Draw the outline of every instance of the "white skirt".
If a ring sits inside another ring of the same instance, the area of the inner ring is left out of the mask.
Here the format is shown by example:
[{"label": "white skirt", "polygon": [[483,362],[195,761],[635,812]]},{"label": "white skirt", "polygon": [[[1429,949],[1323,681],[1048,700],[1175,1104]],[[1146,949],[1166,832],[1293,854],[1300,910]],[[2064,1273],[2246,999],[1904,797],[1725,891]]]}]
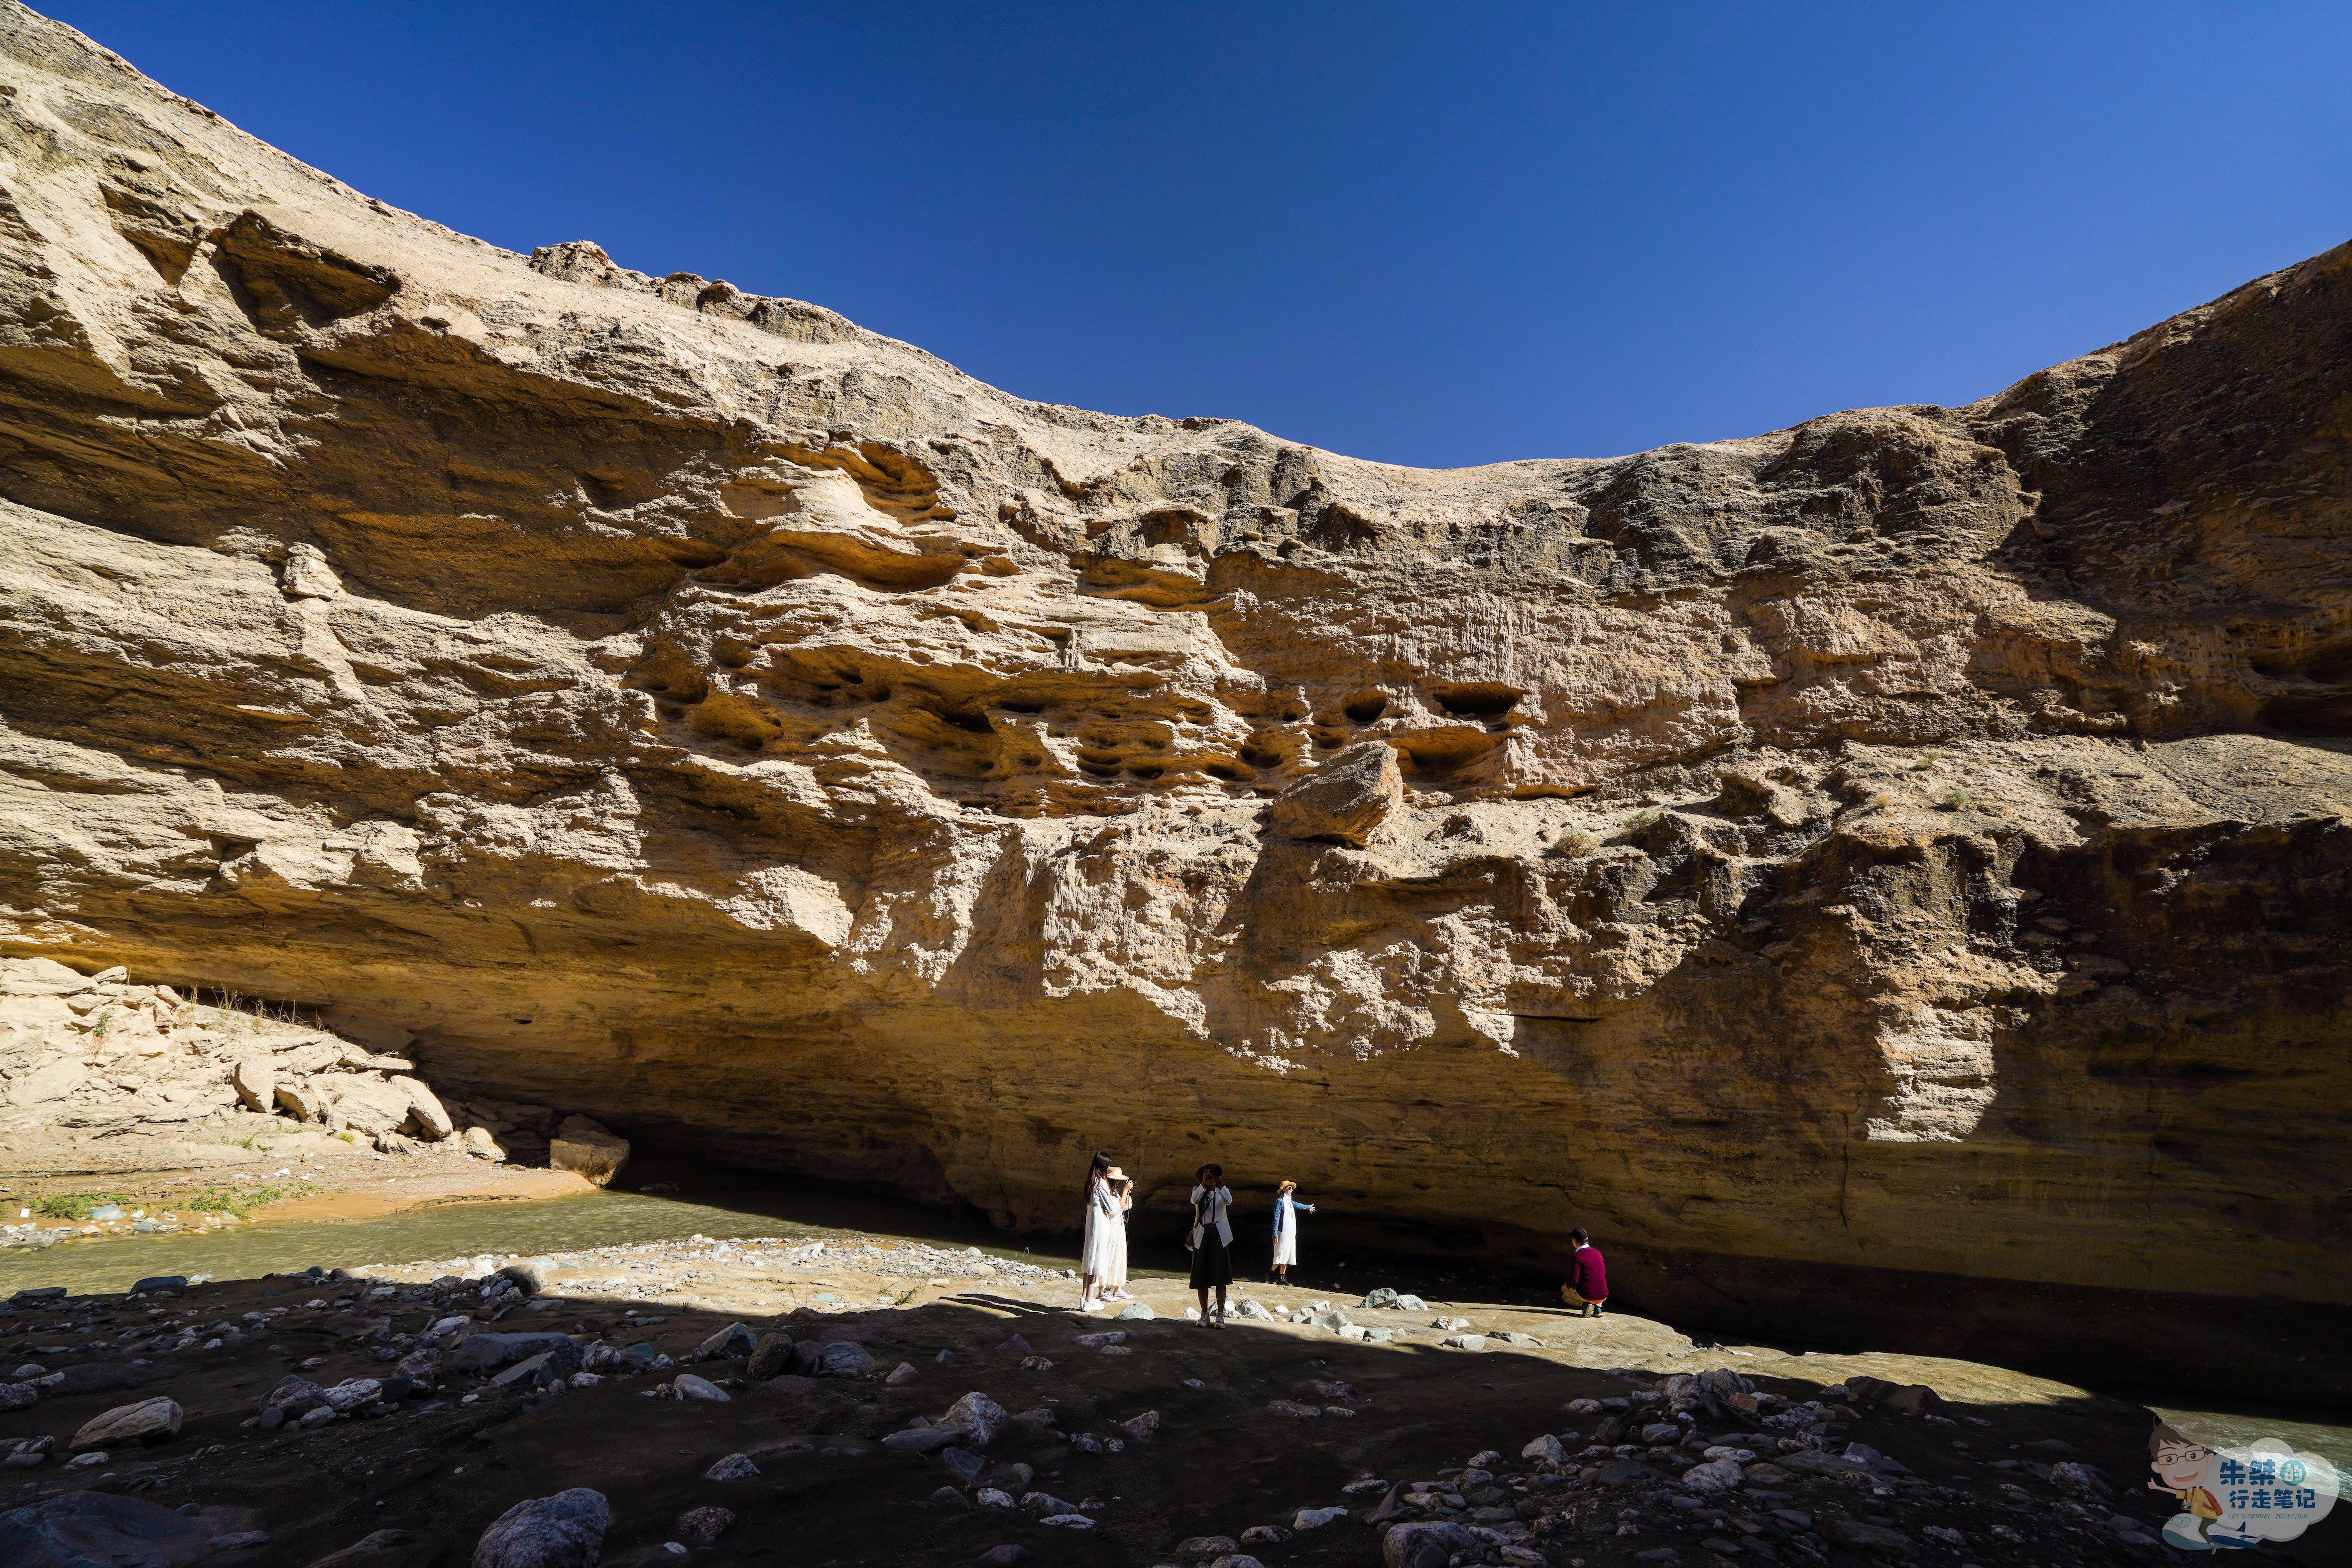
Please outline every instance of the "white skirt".
[{"label": "white skirt", "polygon": [[1272,1262],[1277,1266],[1293,1266],[1297,1262],[1297,1232],[1295,1226],[1277,1233],[1276,1238]]},{"label": "white skirt", "polygon": [[1098,1277],[1105,1289],[1115,1290],[1122,1288],[1128,1281],[1127,1226],[1123,1216],[1116,1219],[1105,1219],[1098,1228],[1109,1236],[1108,1257]]},{"label": "white skirt", "polygon": [[1080,1273],[1098,1280],[1105,1277],[1116,1253],[1124,1255],[1123,1228],[1118,1219],[1104,1215],[1090,1203],[1087,1209],[1084,1247]]}]

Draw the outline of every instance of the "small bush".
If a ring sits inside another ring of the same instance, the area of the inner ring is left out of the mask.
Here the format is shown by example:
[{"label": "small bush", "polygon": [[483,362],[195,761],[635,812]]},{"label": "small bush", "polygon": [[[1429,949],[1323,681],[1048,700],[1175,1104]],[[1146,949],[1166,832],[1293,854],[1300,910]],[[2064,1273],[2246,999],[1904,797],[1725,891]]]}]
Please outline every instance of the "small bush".
[{"label": "small bush", "polygon": [[131,1200],[121,1196],[109,1193],[51,1194],[33,1200],[30,1206],[37,1216],[77,1221],[86,1220],[94,1208],[110,1203],[128,1207]]},{"label": "small bush", "polygon": [[1601,847],[1601,841],[1596,834],[1581,828],[1570,827],[1561,832],[1551,846],[1554,855],[1570,858],[1576,858],[1591,855]]},{"label": "small bush", "polygon": [[1957,811],[1967,808],[1970,803],[1970,799],[1966,790],[1958,787],[1951,787],[1936,797],[1936,805],[1940,810],[1948,811]]},{"label": "small bush", "polygon": [[200,1213],[221,1213],[242,1218],[251,1210],[301,1195],[310,1190],[307,1184],[289,1188],[267,1186],[248,1190],[223,1187],[207,1188],[178,1203],[181,1209]]}]

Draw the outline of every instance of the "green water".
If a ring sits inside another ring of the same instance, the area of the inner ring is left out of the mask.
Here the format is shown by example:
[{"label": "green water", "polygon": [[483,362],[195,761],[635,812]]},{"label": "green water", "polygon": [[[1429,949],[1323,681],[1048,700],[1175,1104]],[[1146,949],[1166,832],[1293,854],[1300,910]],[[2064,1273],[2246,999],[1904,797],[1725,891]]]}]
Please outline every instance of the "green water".
[{"label": "green water", "polygon": [[2270,1437],[2326,1458],[2342,1473],[2352,1472],[2352,1427],[2315,1424],[2263,1413],[2259,1408],[2223,1412],[2151,1404],[2151,1409],[2185,1435],[2216,1448],[2249,1446],[2257,1439]]},{"label": "green water", "polygon": [[719,1239],[762,1237],[813,1239],[857,1232],[941,1245],[979,1246],[987,1253],[1061,1267],[1076,1257],[1048,1246],[1035,1253],[1011,1247],[983,1224],[914,1205],[835,1194],[698,1194],[687,1197],[603,1191],[547,1200],[439,1204],[374,1219],[241,1228],[232,1231],[120,1237],[0,1252],[0,1298],[25,1288],[63,1284],[74,1294],[122,1291],[142,1276],[204,1273],[226,1281],[325,1268],[450,1260],[482,1253],[525,1256],[705,1236]]}]

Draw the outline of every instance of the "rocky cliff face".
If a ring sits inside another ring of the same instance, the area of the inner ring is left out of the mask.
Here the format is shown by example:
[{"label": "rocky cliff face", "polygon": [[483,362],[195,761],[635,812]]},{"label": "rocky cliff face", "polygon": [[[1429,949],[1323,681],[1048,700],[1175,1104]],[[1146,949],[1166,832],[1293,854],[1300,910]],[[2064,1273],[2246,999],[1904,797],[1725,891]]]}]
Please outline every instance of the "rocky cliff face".
[{"label": "rocky cliff face", "polygon": [[2347,875],[2352,855],[2352,252],[2328,254],[1972,405],[1845,412],[1747,441],[1437,473],[1345,459],[1221,420],[1119,419],[1014,399],[815,307],[622,269],[584,242],[518,256],[383,205],[255,141],[68,30],[5,5],[0,30],[0,951],[298,1001],[459,1090],[537,1100],[746,1161],[974,1203],[1011,1228],[1067,1229],[1085,1154],[1111,1146],[1163,1212],[1212,1155],[1247,1184],[1293,1176],[1364,1238],[1539,1262],[1580,1220],[1609,1241],[1627,1299],[1734,1317],[1795,1307],[1826,1328],[1918,1309],[1954,1350],[1983,1335],[2162,1347],[2180,1314],[2231,1322],[2290,1380],[2340,1354],[2280,1334],[2347,1297]]}]

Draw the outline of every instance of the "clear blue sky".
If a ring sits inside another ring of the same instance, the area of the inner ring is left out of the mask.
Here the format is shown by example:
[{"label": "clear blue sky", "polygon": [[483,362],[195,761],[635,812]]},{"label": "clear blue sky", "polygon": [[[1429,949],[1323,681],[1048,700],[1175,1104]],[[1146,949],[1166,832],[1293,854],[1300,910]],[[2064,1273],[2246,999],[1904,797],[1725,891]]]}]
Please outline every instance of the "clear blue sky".
[{"label": "clear blue sky", "polygon": [[1965,402],[2352,236],[2352,6],[2336,4],[1738,5],[1085,5],[325,3],[321,0],[49,0],[46,8],[257,135],[382,198],[512,248],[586,237],[643,271],[687,270],[829,306],[1021,395],[1118,412],[1238,416],[1284,436],[1385,461],[1446,466],[1515,457],[1597,455],[1768,430],[1847,405]]}]

